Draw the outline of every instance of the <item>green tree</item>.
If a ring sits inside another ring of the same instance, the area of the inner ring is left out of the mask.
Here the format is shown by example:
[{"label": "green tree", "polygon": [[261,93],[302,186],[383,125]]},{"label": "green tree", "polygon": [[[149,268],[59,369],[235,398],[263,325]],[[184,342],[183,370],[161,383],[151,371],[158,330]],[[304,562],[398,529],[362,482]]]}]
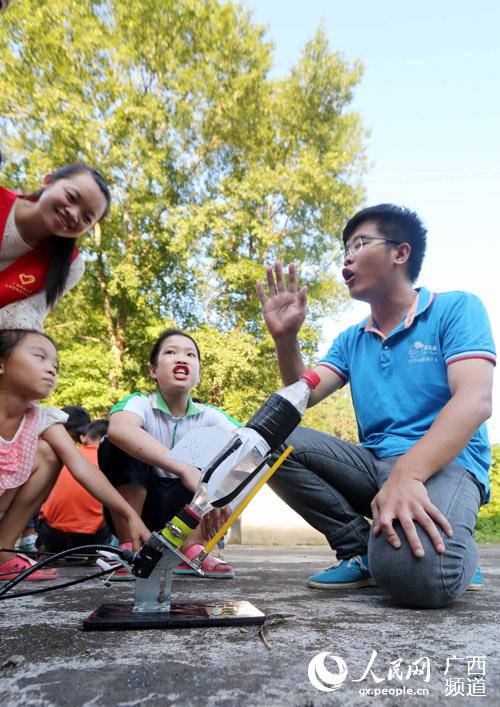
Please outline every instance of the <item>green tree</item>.
[{"label": "green tree", "polygon": [[346,386],[334,395],[327,398],[317,405],[307,410],[305,415],[304,422],[305,425],[326,433],[336,436],[346,441],[357,443],[359,442],[356,419],[351,399],[349,386]]},{"label": "green tree", "polygon": [[121,0],[27,0],[12,5],[0,23],[0,129],[6,158],[5,183],[36,187],[42,174],[66,162],[81,159],[99,167],[112,180],[114,204],[110,217],[81,243],[88,267],[83,281],[56,309],[47,327],[60,343],[63,371],[57,403],[76,393],[90,399],[93,411],[101,412],[123,391],[146,384],[146,354],[155,332],[171,322],[201,333],[212,356],[217,385],[206,380],[199,390],[241,414],[245,401],[261,398],[277,385],[271,344],[264,330],[254,289],[256,280],[263,278],[263,262],[296,260],[310,292],[310,319],[303,332],[306,355],[311,355],[319,338],[320,318],[334,313],[343,303],[342,291],[332,272],[332,262],[339,250],[341,226],[363,198],[360,179],[364,168],[361,119],[348,107],[362,71],[358,62],[350,64],[330,48],[321,27],[305,47],[301,57],[286,77],[271,77],[272,46],[242,6],[210,0],[141,0],[140,4]]},{"label": "green tree", "polygon": [[496,542],[500,541],[500,445],[493,445],[491,450],[492,454],[492,462],[490,471],[491,499],[489,503],[481,507],[478,518],[475,535],[477,541],[482,542]]}]

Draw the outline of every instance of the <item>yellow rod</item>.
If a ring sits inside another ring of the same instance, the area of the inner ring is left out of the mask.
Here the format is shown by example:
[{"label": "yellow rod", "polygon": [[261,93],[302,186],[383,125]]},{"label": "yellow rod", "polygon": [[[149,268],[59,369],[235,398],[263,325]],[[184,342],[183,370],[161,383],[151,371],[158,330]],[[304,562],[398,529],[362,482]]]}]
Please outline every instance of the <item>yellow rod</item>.
[{"label": "yellow rod", "polygon": [[248,495],[234,511],[218,532],[216,534],[207,544],[204,549],[204,552],[208,554],[223,536],[256,494],[274,473],[281,465],[293,450],[293,446],[288,446],[287,448],[273,465],[256,485]]}]

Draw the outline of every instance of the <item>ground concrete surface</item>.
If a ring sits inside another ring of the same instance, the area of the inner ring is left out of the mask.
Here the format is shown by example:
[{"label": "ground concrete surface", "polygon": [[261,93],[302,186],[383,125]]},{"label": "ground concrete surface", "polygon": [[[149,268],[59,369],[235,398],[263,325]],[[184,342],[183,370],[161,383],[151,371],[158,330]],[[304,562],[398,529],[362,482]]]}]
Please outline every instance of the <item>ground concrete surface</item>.
[{"label": "ground concrete surface", "polygon": [[[468,592],[450,608],[431,611],[401,609],[392,606],[379,588],[335,592],[307,589],[305,582],[307,575],[326,565],[331,557],[327,548],[288,548],[230,546],[225,554],[237,571],[236,580],[179,579],[174,582],[175,599],[247,599],[272,616],[265,630],[267,646],[256,627],[226,627],[191,629],[97,632],[83,632],[81,620],[103,602],[132,598],[132,583],[115,584],[107,589],[99,579],[64,590],[0,603],[0,704],[4,707],[31,705],[38,707],[108,705],[250,706],[389,705],[500,704],[500,648],[498,623],[500,612],[500,546],[482,546],[481,564],[487,581],[483,592]],[[61,569],[61,579],[86,574],[91,568],[75,567]],[[321,686],[340,684],[336,691],[320,691],[309,678]]]}]

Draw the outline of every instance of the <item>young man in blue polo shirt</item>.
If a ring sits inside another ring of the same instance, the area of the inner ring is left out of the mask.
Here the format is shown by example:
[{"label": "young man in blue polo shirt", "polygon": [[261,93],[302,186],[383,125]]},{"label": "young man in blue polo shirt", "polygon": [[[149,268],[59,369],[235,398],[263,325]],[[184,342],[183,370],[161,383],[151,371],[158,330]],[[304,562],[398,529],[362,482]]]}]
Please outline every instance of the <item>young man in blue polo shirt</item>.
[{"label": "young man in blue polo shirt", "polygon": [[[473,533],[479,506],[488,500],[490,453],[484,421],[490,416],[495,349],[486,312],[478,297],[464,292],[434,293],[413,286],[420,271],[426,247],[426,230],[417,215],[405,208],[384,204],[362,210],[347,223],[343,235],[345,249],[342,274],[351,297],[367,302],[371,311],[369,318],[341,333],[315,369],[322,380],[309,399],[312,406],[349,382],[358,424],[359,446],[307,428],[300,428],[289,438],[295,452],[271,479],[270,486],[295,510],[324,535],[337,555],[337,564],[310,577],[309,586],[329,589],[381,585],[398,603],[421,608],[442,607],[460,596],[469,586],[476,570],[478,558]],[[306,316],[306,288],[298,288],[294,266],[290,265],[288,287],[280,263],[267,271],[268,296],[259,282],[258,292],[267,326],[275,342],[281,375],[285,385],[296,381],[304,369],[297,335]]]}]

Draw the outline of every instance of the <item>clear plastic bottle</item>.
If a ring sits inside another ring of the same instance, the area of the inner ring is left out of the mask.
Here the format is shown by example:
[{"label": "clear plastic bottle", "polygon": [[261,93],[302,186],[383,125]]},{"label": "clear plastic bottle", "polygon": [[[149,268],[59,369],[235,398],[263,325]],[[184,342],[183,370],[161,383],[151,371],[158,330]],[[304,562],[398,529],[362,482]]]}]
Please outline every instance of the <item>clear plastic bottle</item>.
[{"label": "clear plastic bottle", "polygon": [[[270,456],[283,443],[300,422],[306,409],[310,393],[321,381],[317,372],[307,369],[297,382],[284,388],[270,396],[245,427],[238,429],[232,439],[210,463],[203,469],[199,485],[190,504],[181,509],[176,516],[169,521],[160,533],[155,531],[132,560],[132,571],[137,577],[148,578],[162,555],[168,547],[180,548],[208,511],[215,507],[222,507],[242,493],[248,494]],[[222,473],[214,488],[209,491],[208,482],[216,470]]]},{"label": "clear plastic bottle", "polygon": [[266,440],[272,452],[276,450],[286,439],[300,423],[307,406],[311,390],[315,388],[320,381],[319,375],[314,371],[307,369],[300,377],[298,381],[284,388],[270,396],[262,406],[246,425],[247,428],[255,429]]},{"label": "clear plastic bottle", "polygon": [[320,381],[319,375],[314,371],[310,369],[306,369],[300,377],[298,381],[278,391],[276,394],[289,401],[297,410],[302,417],[306,410],[311,391],[316,388]]},{"label": "clear plastic bottle", "polygon": [[[214,507],[222,507],[228,504],[246,488],[250,489],[252,483],[271,455],[287,438],[300,422],[305,411],[310,394],[320,381],[319,374],[309,369],[303,373],[298,381],[271,395],[257,412],[248,422],[246,426],[237,430],[230,441],[202,471],[199,485],[191,502],[170,521],[161,533],[179,547],[204,515]],[[209,490],[208,483],[215,470],[220,478],[215,487]]]},{"label": "clear plastic bottle", "polygon": [[[229,503],[264,464],[270,454],[280,446],[300,421],[306,409],[311,390],[315,388],[320,381],[319,374],[307,369],[297,382],[282,389],[270,397],[246,425],[238,430],[232,440],[202,472],[201,484],[206,483],[217,468],[222,464],[226,465],[227,471],[217,484],[216,488],[210,495],[212,504],[217,506]],[[192,502],[200,508],[196,494]]]},{"label": "clear plastic bottle", "polygon": [[[182,509],[169,521],[161,532],[154,532],[132,561],[132,572],[143,579],[149,576],[167,547],[180,548],[190,534],[197,526],[204,515],[214,507],[219,508],[226,505],[242,493],[248,494],[270,457],[287,438],[300,422],[306,409],[310,393],[320,382],[319,374],[311,370],[305,370],[297,382],[271,395],[244,427],[238,429],[230,441],[202,471],[199,485],[190,504]],[[219,479],[213,488],[209,489],[208,482],[217,469]]]}]

